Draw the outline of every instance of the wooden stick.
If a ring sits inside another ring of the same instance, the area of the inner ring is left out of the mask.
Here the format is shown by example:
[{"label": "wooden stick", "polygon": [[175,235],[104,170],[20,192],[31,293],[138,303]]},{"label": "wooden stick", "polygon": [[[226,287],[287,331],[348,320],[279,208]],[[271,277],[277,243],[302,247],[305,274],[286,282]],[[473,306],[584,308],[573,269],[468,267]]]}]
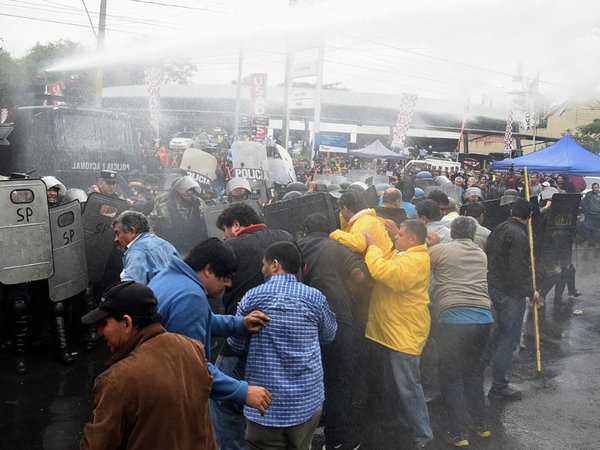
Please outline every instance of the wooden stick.
[{"label": "wooden stick", "polygon": [[[541,375],[541,361],[540,338],[539,326],[538,307],[538,303],[534,301],[533,304],[535,337],[536,357],[536,371],[538,375]],[[531,272],[532,278],[533,291],[537,292],[534,249],[534,242],[531,217],[528,223],[528,235],[529,239]],[[530,201],[529,175],[527,167],[524,168],[525,186],[525,198]]]}]

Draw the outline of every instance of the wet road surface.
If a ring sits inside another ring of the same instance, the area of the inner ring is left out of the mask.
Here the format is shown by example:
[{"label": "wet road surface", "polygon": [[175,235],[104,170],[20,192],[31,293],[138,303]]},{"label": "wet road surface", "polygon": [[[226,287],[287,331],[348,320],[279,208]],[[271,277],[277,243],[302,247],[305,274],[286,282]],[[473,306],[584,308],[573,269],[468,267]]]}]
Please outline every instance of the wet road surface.
[{"label": "wet road surface", "polygon": [[[512,382],[523,391],[523,400],[514,402],[487,401],[493,437],[485,440],[470,434],[470,448],[495,450],[526,449],[600,449],[600,391],[597,386],[600,375],[600,263],[600,249],[580,248],[576,251],[577,289],[584,295],[572,301],[569,311],[557,314],[553,310],[553,291],[549,293],[546,309],[540,313],[542,348],[542,376],[536,375],[532,319],[526,323],[525,347],[514,361]],[[27,450],[31,449],[64,450],[77,449],[84,423],[89,420],[92,408],[91,393],[94,378],[101,370],[108,353],[102,341],[94,352],[84,354],[79,346],[75,365],[64,367],[54,358],[50,349],[44,346],[30,350],[28,361],[31,368],[26,376],[16,376],[13,366],[13,354],[0,351],[0,450]],[[362,448],[370,450],[408,448],[404,433],[391,411],[371,405],[362,424]],[[445,423],[440,398],[435,398],[428,403],[435,439],[432,449],[453,448],[444,441]],[[315,438],[315,444],[323,444],[320,429]],[[485,391],[489,390],[490,376],[486,371]],[[571,310],[580,310],[582,314],[573,314]]]}]

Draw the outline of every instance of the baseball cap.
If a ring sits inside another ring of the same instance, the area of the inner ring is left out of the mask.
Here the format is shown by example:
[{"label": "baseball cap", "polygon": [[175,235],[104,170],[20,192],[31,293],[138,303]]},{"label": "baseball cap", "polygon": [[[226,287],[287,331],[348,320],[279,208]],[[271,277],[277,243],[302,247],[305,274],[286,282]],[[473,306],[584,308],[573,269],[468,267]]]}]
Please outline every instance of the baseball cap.
[{"label": "baseball cap", "polygon": [[132,281],[125,281],[113,285],[106,289],[103,294],[98,307],[85,315],[81,318],[81,322],[85,325],[91,325],[111,315],[121,315],[126,314],[132,316],[141,316],[153,314],[157,312],[157,300],[152,290],[146,286]]}]

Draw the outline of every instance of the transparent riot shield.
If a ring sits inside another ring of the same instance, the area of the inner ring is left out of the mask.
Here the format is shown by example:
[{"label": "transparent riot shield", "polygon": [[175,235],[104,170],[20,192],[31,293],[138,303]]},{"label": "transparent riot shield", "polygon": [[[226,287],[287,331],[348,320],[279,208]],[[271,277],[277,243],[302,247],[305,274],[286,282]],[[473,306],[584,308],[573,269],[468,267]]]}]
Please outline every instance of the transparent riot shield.
[{"label": "transparent riot shield", "polygon": [[276,145],[277,151],[279,157],[278,159],[272,158],[268,158],[267,162],[268,184],[269,187],[273,186],[273,182],[284,185],[296,181],[296,172],[294,169],[294,161],[286,149],[280,145]]},{"label": "transparent riot shield", "polygon": [[0,282],[6,284],[13,284],[49,278],[54,273],[50,224],[46,193],[46,186],[42,180],[36,179],[20,179],[14,180],[0,181]]},{"label": "transparent riot shield", "polygon": [[184,170],[202,186],[210,186],[216,177],[217,159],[212,155],[199,149],[193,148],[189,148],[184,151],[181,159],[180,168]]},{"label": "transparent riot shield", "polygon": [[83,216],[83,227],[87,266],[89,280],[93,282],[100,282],[112,251],[114,247],[114,236],[112,226],[112,222],[116,216],[127,209],[127,204],[125,200],[97,193],[92,193],[88,198]]},{"label": "transparent riot shield", "polygon": [[349,170],[346,176],[348,182],[352,183],[355,182],[361,182],[366,183],[367,179],[376,176],[377,174],[375,170]]},{"label": "transparent riot shield", "polygon": [[286,185],[291,182],[296,182],[296,178],[292,165],[291,172],[289,167],[286,162],[280,159],[276,159],[268,158],[267,161],[267,180],[268,178],[267,186],[272,188],[273,183],[277,183],[281,185]]},{"label": "transparent riot shield", "polygon": [[48,281],[50,299],[55,302],[59,302],[78,294],[88,286],[88,277],[85,245],[80,203],[76,200],[50,209],[50,225],[52,236],[53,252],[55,267],[54,275]]},{"label": "transparent riot shield", "polygon": [[251,198],[266,198],[266,185],[268,178],[267,154],[265,146],[257,142],[241,141],[237,141],[232,144],[231,149],[233,172],[233,176],[247,179],[252,190]]},{"label": "transparent riot shield", "polygon": [[314,213],[321,213],[330,220],[332,227],[335,225],[335,220],[330,195],[326,193],[315,193],[283,202],[278,202],[270,205],[266,205],[263,209],[264,219],[269,228],[277,229],[281,229],[289,232],[297,239],[302,236],[302,222],[310,215]]},{"label": "transparent riot shield", "polygon": [[[217,220],[219,216],[230,204],[220,204],[208,207],[204,212],[204,218],[206,225],[206,230],[207,234],[206,238],[211,237],[216,237],[223,240],[223,231],[217,227]],[[259,215],[259,217],[262,217],[262,212],[260,206],[256,201],[252,200],[246,200],[240,203],[245,203],[252,207]]]}]

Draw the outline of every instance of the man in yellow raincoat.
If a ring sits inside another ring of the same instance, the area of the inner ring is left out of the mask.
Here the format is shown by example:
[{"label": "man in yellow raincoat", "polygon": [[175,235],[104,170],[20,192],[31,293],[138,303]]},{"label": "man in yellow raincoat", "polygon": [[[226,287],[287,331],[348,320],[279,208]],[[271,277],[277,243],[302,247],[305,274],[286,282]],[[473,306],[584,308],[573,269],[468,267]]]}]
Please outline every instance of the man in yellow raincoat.
[{"label": "man in yellow raincoat", "polygon": [[401,412],[406,424],[412,428],[414,448],[424,448],[433,439],[426,402],[420,380],[419,359],[428,337],[430,329],[429,296],[428,291],[430,279],[430,260],[426,244],[427,230],[424,224],[417,220],[406,220],[400,227],[395,239],[395,248],[398,252],[386,254],[379,246],[375,238],[368,232],[364,233],[366,246],[365,262],[375,283],[372,292],[365,337],[383,346],[388,354],[401,401]]},{"label": "man in yellow raincoat", "polygon": [[338,201],[340,209],[341,221],[341,229],[333,231],[330,235],[330,238],[345,246],[352,251],[363,255],[367,249],[366,239],[362,232],[368,232],[373,239],[375,244],[385,253],[392,250],[393,244],[385,228],[385,222],[383,218],[377,216],[375,210],[368,208],[360,195],[352,190],[344,193]]}]

